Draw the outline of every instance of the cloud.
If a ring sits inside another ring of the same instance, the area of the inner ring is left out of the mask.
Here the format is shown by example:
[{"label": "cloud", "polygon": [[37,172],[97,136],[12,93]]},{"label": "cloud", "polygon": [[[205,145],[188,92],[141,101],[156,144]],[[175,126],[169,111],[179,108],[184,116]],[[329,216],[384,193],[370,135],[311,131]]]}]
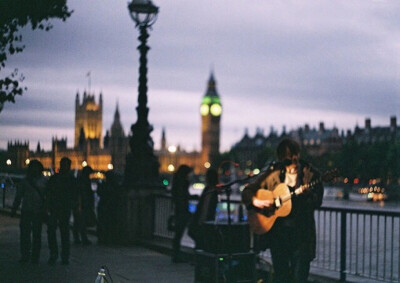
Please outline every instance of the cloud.
[{"label": "cloud", "polygon": [[[306,124],[315,125],[324,120],[327,128],[336,125],[340,129],[350,129],[370,116],[373,122],[388,126],[390,115],[400,115],[400,59],[398,52],[400,45],[400,21],[397,14],[400,7],[399,1],[345,1],[299,1],[227,0],[211,1],[164,0],[153,2],[160,6],[160,14],[150,33],[148,44],[151,48],[148,54],[149,121],[154,126],[153,139],[158,147],[162,127],[166,128],[168,142],[190,148],[200,148],[200,118],[198,107],[206,88],[209,72],[214,70],[223,107],[221,144],[224,150],[241,138],[245,128],[253,129],[257,127],[281,129],[285,124],[288,130]],[[126,1],[70,0],[69,4],[74,13],[66,22],[55,21],[51,32],[23,30],[25,51],[11,58],[7,63],[8,69],[18,68],[26,77],[27,93],[17,99],[17,103],[6,106],[0,117],[0,148],[9,138],[50,140],[53,133],[68,132],[68,139],[72,141],[75,94],[89,88],[86,72],[91,71],[91,92],[104,92],[103,130],[110,128],[118,99],[122,122],[127,133],[136,116],[139,55],[137,50],[139,33],[128,14]],[[24,127],[41,129],[35,132],[22,131]]]}]

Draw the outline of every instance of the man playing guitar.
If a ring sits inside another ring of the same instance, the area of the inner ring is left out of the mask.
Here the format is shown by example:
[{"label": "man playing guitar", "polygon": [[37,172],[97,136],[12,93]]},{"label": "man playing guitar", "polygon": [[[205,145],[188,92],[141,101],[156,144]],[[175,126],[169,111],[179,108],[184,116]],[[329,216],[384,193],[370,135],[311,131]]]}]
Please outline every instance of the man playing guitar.
[{"label": "man playing guitar", "polygon": [[[254,221],[250,220],[250,215],[258,214],[260,210],[264,211],[264,218],[273,217],[279,210],[285,208],[281,205],[283,197],[278,196],[273,199],[263,199],[259,197],[259,189],[266,190],[271,194],[278,187],[282,187],[282,183],[286,184],[288,192],[290,207],[284,217],[277,217],[272,226],[263,236],[268,236],[269,245],[271,252],[275,277],[275,282],[307,282],[311,261],[315,258],[316,238],[316,232],[314,216],[314,210],[322,205],[323,186],[318,172],[308,164],[300,159],[300,147],[298,143],[290,139],[283,139],[277,147],[277,155],[279,162],[273,164],[253,182],[247,185],[242,194],[242,200],[249,210],[249,221],[251,227]],[[252,227],[255,233],[260,234],[260,228]],[[303,186],[309,189],[299,191]],[[266,231],[261,229],[262,233]]]}]

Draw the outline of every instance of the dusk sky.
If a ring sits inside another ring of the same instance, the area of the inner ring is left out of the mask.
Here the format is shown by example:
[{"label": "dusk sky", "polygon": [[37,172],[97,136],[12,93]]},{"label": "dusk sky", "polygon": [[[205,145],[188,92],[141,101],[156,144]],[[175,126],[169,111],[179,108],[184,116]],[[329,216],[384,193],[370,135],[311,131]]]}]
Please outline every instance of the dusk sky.
[{"label": "dusk sky", "polygon": [[[390,116],[396,116],[400,125],[400,1],[346,0],[269,1],[261,0],[153,0],[160,9],[158,19],[150,31],[148,61],[148,90],[149,121],[155,127],[152,134],[156,150],[159,146],[162,127],[166,129],[167,144],[180,145],[187,150],[200,149],[200,102],[205,92],[210,72],[214,72],[223,107],[221,126],[221,151],[227,150],[243,136],[246,127],[253,136],[257,127],[264,129],[266,135],[272,126],[280,133],[284,124],[288,132],[306,124],[316,128],[322,120],[327,128],[337,127],[341,130],[353,129],[357,125],[364,127],[365,118],[371,118],[372,126],[389,126]],[[87,72],[91,71],[91,90],[97,96],[103,92],[103,132],[110,128],[118,100],[123,125],[127,134],[136,117],[139,53],[137,49],[139,33],[128,13],[126,0],[69,0],[68,5],[74,12],[66,22],[53,21],[54,28],[48,32],[23,29],[23,39],[26,47],[23,53],[10,57],[1,73],[3,77],[17,67],[26,77],[24,84],[29,89],[12,104],[6,104],[0,115],[0,148],[6,149],[7,141],[30,140],[30,149],[35,149],[38,141],[46,150],[50,150],[52,136],[68,137],[68,146],[73,147],[75,94],[88,90]]]}]

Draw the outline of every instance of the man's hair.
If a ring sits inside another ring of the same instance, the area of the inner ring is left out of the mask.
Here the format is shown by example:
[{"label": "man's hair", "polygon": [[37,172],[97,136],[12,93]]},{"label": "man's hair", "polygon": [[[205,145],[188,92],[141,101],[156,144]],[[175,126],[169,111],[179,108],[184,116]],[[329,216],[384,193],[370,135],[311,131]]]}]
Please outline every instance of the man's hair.
[{"label": "man's hair", "polygon": [[71,160],[69,158],[65,157],[63,157],[60,161],[60,171],[66,171],[70,170],[71,164]]},{"label": "man's hair", "polygon": [[291,139],[287,138],[284,138],[279,144],[277,148],[277,156],[279,160],[282,160],[286,158],[287,157],[291,157],[292,155],[296,155],[300,153],[300,145],[295,141]]},{"label": "man's hair", "polygon": [[39,177],[44,169],[42,164],[40,161],[33,159],[35,160],[31,160],[28,166],[27,173],[27,179],[32,180],[35,178]]},{"label": "man's hair", "polygon": [[88,176],[92,173],[94,172],[92,168],[93,167],[87,166],[85,166],[82,170],[82,175],[84,176]]}]

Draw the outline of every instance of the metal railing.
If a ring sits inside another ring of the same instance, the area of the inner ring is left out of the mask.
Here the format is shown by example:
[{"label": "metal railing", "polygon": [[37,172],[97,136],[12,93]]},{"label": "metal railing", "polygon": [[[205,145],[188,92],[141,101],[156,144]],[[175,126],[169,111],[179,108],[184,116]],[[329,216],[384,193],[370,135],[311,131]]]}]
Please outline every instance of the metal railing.
[{"label": "metal railing", "polygon": [[[349,275],[360,280],[365,278],[378,281],[395,282],[400,282],[399,274],[400,270],[400,212],[380,211],[361,209],[326,207],[322,207],[315,212],[317,235],[317,245],[316,258],[311,264],[313,268],[322,274],[330,272],[344,282]],[[155,199],[155,207],[154,236],[163,238],[172,239],[174,233],[167,230],[167,218],[173,213],[173,207],[170,195],[166,194],[156,194]],[[232,214],[235,221],[239,221],[239,215],[241,205],[239,201],[232,201]],[[186,234],[181,241],[183,245],[193,247],[193,242]],[[224,218],[222,211],[217,212],[217,217]]]},{"label": "metal railing", "polygon": [[317,237],[317,258],[313,261],[312,266],[327,270],[340,272],[340,281],[345,281],[347,275],[349,275],[381,281],[393,282],[395,281],[400,282],[399,275],[400,265],[400,243],[399,239],[400,229],[400,212],[366,210],[362,209],[321,207],[316,213]]}]

